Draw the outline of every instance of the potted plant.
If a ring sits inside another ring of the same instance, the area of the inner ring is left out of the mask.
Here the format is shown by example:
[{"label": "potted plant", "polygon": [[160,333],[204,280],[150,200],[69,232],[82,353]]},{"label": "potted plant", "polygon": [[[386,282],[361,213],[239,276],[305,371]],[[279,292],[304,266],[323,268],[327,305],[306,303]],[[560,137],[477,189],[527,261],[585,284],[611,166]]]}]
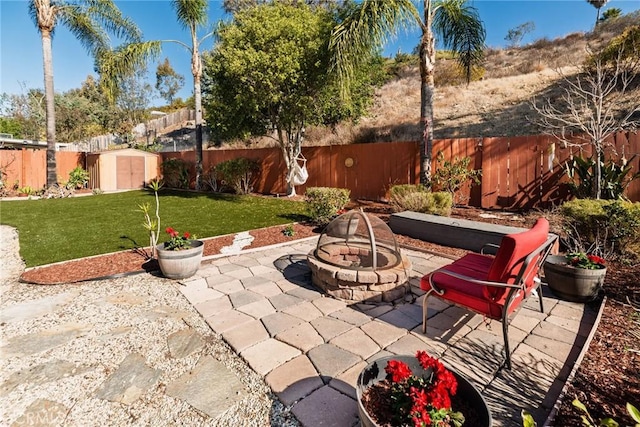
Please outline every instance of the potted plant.
[{"label": "potted plant", "polygon": [[606,261],[600,256],[583,252],[572,252],[565,255],[556,255],[548,256],[544,264],[544,274],[547,284],[554,294],[563,299],[574,302],[587,302],[596,298],[603,285],[606,273]]},{"label": "potted plant", "polygon": [[181,234],[173,228],[169,227],[165,230],[171,238],[163,243],[156,246],[157,257],[160,268],[164,276],[171,279],[182,279],[190,277],[195,274],[199,267],[202,257],[204,247],[204,243],[198,240],[187,232]]},{"label": "potted plant", "polygon": [[337,212],[337,216],[327,225],[327,234],[334,237],[343,238],[349,238],[355,235],[359,222],[358,211],[349,212],[345,209],[341,209]]},{"label": "potted plant", "polygon": [[415,357],[405,355],[384,357],[370,363],[359,375],[356,388],[361,424],[366,427],[383,426],[397,426],[418,425],[426,427],[437,426],[461,426],[466,418],[473,421],[473,425],[491,426],[492,420],[490,411],[482,396],[473,385],[455,371],[447,368],[438,360],[430,356],[425,351],[418,351]]},{"label": "potted plant", "polygon": [[158,193],[163,184],[161,181],[153,181],[148,186],[154,191],[155,201],[155,213],[152,214],[151,206],[147,203],[139,205],[139,210],[143,213],[145,220],[143,226],[149,233],[151,253],[150,260],[157,258],[158,264],[163,275],[168,278],[175,279],[183,279],[192,276],[199,268],[202,257],[204,247],[204,243],[196,239],[196,237],[187,232],[181,234],[171,227],[166,228],[166,233],[170,235],[170,240],[158,245],[160,230],[159,198]]}]

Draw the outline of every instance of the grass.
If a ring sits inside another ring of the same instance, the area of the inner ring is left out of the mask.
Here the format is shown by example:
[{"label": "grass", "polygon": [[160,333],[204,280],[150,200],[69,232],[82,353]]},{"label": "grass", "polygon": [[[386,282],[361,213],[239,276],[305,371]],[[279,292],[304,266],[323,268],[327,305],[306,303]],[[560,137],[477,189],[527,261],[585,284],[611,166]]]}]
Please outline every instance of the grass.
[{"label": "grass", "polygon": [[[21,255],[28,267],[135,248],[149,246],[149,236],[143,225],[144,218],[138,207],[141,203],[149,203],[155,213],[155,201],[152,192],[142,190],[128,192],[62,199],[11,201],[0,202],[0,223],[16,227],[19,233]],[[186,231],[200,238],[210,237],[298,221],[306,219],[304,203],[285,199],[219,194],[207,194],[166,190],[161,190],[159,194],[160,204],[161,230],[160,243],[166,239],[165,228],[170,226],[182,233]]]}]

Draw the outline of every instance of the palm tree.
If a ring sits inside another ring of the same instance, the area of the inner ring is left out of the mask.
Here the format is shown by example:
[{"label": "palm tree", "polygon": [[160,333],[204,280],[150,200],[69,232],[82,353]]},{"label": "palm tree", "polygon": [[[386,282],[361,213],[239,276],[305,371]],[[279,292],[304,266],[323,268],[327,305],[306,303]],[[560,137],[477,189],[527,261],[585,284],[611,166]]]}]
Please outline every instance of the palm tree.
[{"label": "palm tree", "polygon": [[608,0],[586,0],[597,9],[597,15],[595,23],[595,25],[597,25],[599,21],[600,17],[600,9],[606,4]]},{"label": "palm tree", "polygon": [[472,69],[482,61],[486,32],[475,8],[467,4],[465,0],[423,0],[423,18],[411,0],[365,0],[352,6],[345,19],[334,30],[331,43],[334,54],[334,65],[343,86],[345,95],[348,96],[350,78],[360,58],[366,57],[363,53],[380,46],[389,34],[394,33],[399,27],[414,24],[418,26],[422,32],[419,48],[421,86],[421,114],[420,121],[424,132],[420,142],[420,182],[427,185],[431,176],[431,162],[433,143],[433,117],[434,71],[436,55],[434,30],[441,37],[442,45],[456,54],[457,61],[465,69],[467,81],[470,81]]},{"label": "palm tree", "polygon": [[125,41],[136,41],[140,39],[140,33],[134,22],[123,16],[112,0],[91,0],[74,2],[62,0],[29,0],[29,12],[41,35],[42,41],[46,114],[47,156],[47,187],[57,183],[57,177],[55,153],[56,136],[55,131],[55,115],[52,46],[52,36],[57,24],[61,24],[70,30],[91,55],[97,58],[104,51],[109,49],[109,33]]},{"label": "palm tree", "polygon": [[202,165],[203,155],[203,138],[202,123],[203,119],[202,108],[201,78],[202,76],[202,63],[199,51],[199,45],[207,38],[213,35],[213,31],[207,34],[198,41],[197,34],[198,27],[205,25],[207,21],[208,0],[172,0],[172,4],[176,11],[178,21],[184,28],[189,29],[191,37],[191,47],[181,42],[173,40],[171,41],[178,43],[191,52],[191,67],[194,85],[196,140],[196,181],[195,185],[197,190],[202,189],[202,181],[203,169]]}]

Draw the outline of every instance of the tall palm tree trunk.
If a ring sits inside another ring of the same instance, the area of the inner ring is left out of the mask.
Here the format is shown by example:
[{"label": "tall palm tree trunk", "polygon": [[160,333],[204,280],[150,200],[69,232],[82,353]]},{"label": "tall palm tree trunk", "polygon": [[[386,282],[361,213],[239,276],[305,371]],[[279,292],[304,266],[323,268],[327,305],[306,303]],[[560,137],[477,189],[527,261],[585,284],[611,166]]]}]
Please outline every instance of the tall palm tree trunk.
[{"label": "tall palm tree trunk", "polygon": [[420,165],[421,163],[420,183],[425,185],[429,183],[431,176],[431,162],[433,146],[433,101],[435,88],[434,79],[435,49],[435,39],[431,30],[432,21],[431,0],[424,0],[424,22],[422,38],[419,51],[420,63],[421,91],[421,108],[420,123],[423,130],[422,137],[420,141]]},{"label": "tall palm tree trunk", "polygon": [[52,56],[51,33],[48,29],[43,29],[41,34],[42,38],[44,80],[46,111],[46,126],[47,148],[46,156],[47,170],[47,187],[51,186],[57,183],[56,157],[55,159],[56,147],[55,122],[55,107],[54,92],[53,71]]},{"label": "tall palm tree trunk", "polygon": [[196,175],[195,190],[202,190],[203,160],[203,133],[202,124],[203,120],[202,107],[201,86],[202,64],[198,49],[198,44],[196,28],[193,24],[191,29],[192,43],[192,71],[194,79],[195,118],[196,136]]}]

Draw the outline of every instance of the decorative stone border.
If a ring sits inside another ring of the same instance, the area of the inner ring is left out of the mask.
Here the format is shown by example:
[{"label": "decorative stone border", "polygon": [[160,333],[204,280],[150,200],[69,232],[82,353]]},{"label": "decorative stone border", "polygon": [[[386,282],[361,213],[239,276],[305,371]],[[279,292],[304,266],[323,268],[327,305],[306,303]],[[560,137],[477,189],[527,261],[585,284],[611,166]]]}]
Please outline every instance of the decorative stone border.
[{"label": "decorative stone border", "polygon": [[329,264],[317,258],[313,249],[306,257],[312,274],[312,283],[330,295],[341,300],[361,302],[390,302],[405,296],[410,289],[408,281],[412,268],[411,261],[401,252],[401,261],[393,267],[377,270],[379,271],[349,269]]}]

